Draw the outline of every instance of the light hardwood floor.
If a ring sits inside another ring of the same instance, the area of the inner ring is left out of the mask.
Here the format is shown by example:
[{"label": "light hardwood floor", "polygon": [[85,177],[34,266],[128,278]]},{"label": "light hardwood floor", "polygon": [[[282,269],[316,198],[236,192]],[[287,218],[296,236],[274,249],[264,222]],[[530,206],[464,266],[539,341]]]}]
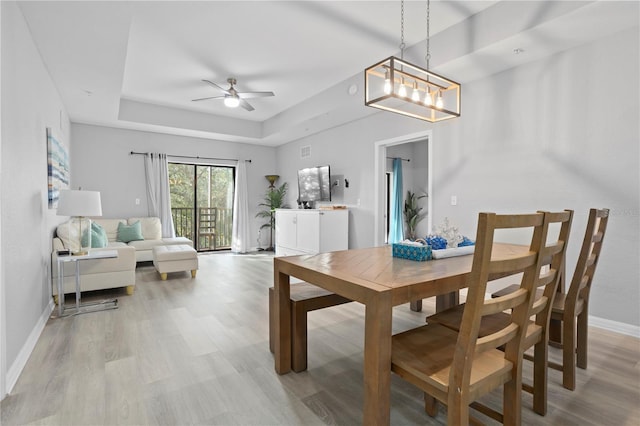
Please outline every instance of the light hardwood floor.
[{"label": "light hardwood floor", "polygon": [[[309,369],[305,372],[277,376],[268,346],[268,289],[272,284],[272,257],[266,254],[245,255],[213,254],[200,256],[200,270],[194,280],[188,272],[170,274],[168,281],[161,281],[153,266],[137,267],[135,295],[127,296],[123,290],[100,293],[97,297],[117,296],[121,305],[118,310],[93,313],[49,321],[12,393],[2,401],[0,423],[4,425],[98,425],[135,424],[184,425],[188,424],[245,425],[357,425],[361,423],[364,308],[356,302],[309,313]],[[529,425],[640,425],[640,340],[591,327],[588,370],[578,370],[577,391],[571,392],[561,387],[561,373],[549,370],[549,412],[544,418],[531,411],[531,395],[523,394],[523,423]],[[397,377],[392,377],[391,423],[395,425],[443,424],[447,421],[444,407],[436,418],[430,418],[423,412],[422,393]],[[426,299],[423,313],[411,312],[406,305],[394,309],[394,333],[423,324],[426,315],[433,312],[435,305]],[[495,392],[483,400],[496,407],[502,398]],[[560,352],[552,347],[551,358],[559,358]],[[531,363],[526,362],[525,376],[531,373]]]}]

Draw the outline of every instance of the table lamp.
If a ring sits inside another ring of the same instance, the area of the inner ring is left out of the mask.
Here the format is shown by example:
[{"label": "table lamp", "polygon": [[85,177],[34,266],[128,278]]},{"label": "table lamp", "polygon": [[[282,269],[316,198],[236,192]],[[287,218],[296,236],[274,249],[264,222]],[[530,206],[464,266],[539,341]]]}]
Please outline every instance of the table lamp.
[{"label": "table lamp", "polygon": [[[80,190],[60,190],[57,212],[58,216],[70,216],[69,233],[69,240],[77,240],[77,250],[72,250],[72,255],[87,255],[91,246],[91,220],[87,217],[102,216],[100,192],[96,191],[86,191]],[[83,232],[86,232],[87,238],[83,240]],[[83,248],[83,241],[85,244]]]}]

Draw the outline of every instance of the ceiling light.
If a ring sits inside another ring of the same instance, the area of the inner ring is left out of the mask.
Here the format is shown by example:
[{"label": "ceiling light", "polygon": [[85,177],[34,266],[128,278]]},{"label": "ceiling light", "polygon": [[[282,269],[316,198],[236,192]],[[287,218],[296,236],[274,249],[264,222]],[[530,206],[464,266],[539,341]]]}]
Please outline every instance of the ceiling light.
[{"label": "ceiling light", "polygon": [[[365,105],[376,108],[432,122],[460,117],[461,87],[459,83],[429,71],[430,51],[430,0],[427,1],[426,69],[408,62],[404,60],[404,0],[401,0],[401,31],[400,58],[392,56],[373,65],[365,70]],[[407,97],[407,90],[404,80],[414,81],[412,97]],[[425,86],[426,95],[424,101],[420,103],[419,87]],[[435,102],[432,96],[437,95]]]},{"label": "ceiling light", "polygon": [[240,103],[239,97],[238,96],[228,95],[230,96],[225,96],[224,101],[225,106],[232,108],[238,107]]}]

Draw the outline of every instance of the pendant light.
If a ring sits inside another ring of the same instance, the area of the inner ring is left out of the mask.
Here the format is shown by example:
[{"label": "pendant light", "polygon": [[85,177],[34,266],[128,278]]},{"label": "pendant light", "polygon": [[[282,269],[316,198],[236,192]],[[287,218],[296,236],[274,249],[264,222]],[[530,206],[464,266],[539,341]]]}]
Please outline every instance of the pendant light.
[{"label": "pendant light", "polygon": [[[430,0],[427,1],[426,18],[427,26],[426,49],[426,69],[408,62],[404,60],[404,0],[401,0],[401,29],[400,58],[392,56],[373,65],[365,70],[365,105],[427,121],[434,122],[460,117],[460,100],[461,87],[459,83],[435,73],[429,71],[430,59]],[[413,89],[409,97],[408,93],[408,87]]]}]

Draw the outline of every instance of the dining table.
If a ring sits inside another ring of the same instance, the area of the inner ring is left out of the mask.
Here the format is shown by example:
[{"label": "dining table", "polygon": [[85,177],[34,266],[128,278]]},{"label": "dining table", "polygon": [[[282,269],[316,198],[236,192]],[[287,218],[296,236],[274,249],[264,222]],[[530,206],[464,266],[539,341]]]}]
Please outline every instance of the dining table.
[{"label": "dining table", "polygon": [[[435,260],[417,261],[393,257],[391,245],[386,246],[274,258],[274,287],[275,369],[278,374],[287,374],[292,370],[290,283],[292,277],[305,281],[365,305],[363,388],[363,425],[388,425],[390,421],[392,311],[394,306],[419,301],[425,298],[436,296],[436,311],[441,310],[458,303],[457,296],[459,290],[465,288],[472,267],[473,255],[458,256]],[[516,255],[526,248],[518,245],[495,242],[492,257],[504,258]]]}]

